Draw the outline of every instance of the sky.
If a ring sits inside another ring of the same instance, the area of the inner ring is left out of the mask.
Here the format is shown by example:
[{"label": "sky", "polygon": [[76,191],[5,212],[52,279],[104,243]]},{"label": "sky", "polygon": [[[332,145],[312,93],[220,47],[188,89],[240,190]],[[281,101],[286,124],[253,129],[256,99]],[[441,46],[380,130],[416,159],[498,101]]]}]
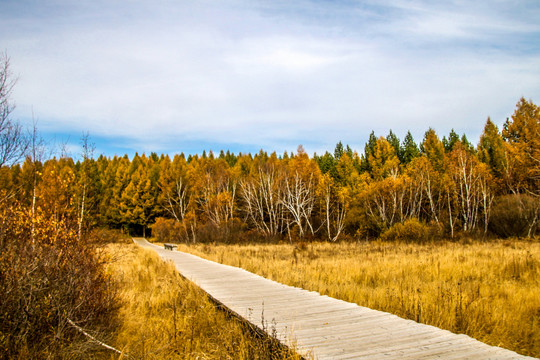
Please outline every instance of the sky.
[{"label": "sky", "polygon": [[204,150],[242,152],[294,152],[301,143],[309,154],[331,152],[339,140],[361,153],[372,130],[378,136],[386,136],[391,129],[402,140],[408,130],[419,143],[428,127],[434,128],[442,139],[452,129],[477,142],[488,115],[500,128],[522,96],[540,104],[540,1],[478,1],[368,0],[364,1],[282,0],[177,0],[0,0],[0,47],[10,58],[11,70],[19,78],[11,100],[17,105],[12,118],[30,126],[34,120],[43,137],[68,149],[76,157],[80,152],[80,137],[87,132],[96,147],[95,153],[109,156],[139,153],[196,154]]}]

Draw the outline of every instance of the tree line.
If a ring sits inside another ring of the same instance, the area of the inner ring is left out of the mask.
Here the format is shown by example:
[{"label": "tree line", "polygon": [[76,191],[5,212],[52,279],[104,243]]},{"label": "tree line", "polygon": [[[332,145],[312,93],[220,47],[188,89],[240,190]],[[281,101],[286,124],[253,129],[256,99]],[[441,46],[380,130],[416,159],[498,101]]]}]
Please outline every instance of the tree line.
[{"label": "tree line", "polygon": [[517,104],[514,114],[504,123],[502,131],[488,118],[478,144],[474,147],[464,135],[460,136],[453,131],[441,139],[433,128],[428,129],[418,145],[409,132],[402,142],[392,131],[385,137],[378,137],[372,132],[361,155],[339,142],[332,153],[309,157],[300,145],[295,154],[258,153],[254,155],[204,152],[200,155],[136,154],[131,160],[128,156],[94,157],[87,135],[82,141],[84,151],[80,160],[63,156],[42,160],[28,155],[23,162],[1,167],[0,176],[3,201],[13,201],[54,214],[54,219],[72,222],[78,229],[78,233],[95,226],[119,228],[144,236],[152,227],[154,234],[172,240],[188,242],[243,239],[323,239],[334,241],[343,238],[374,238],[412,232],[411,236],[425,234],[454,237],[458,234],[495,234],[499,236],[534,236],[537,228],[540,166],[540,111],[537,105],[522,98]]}]

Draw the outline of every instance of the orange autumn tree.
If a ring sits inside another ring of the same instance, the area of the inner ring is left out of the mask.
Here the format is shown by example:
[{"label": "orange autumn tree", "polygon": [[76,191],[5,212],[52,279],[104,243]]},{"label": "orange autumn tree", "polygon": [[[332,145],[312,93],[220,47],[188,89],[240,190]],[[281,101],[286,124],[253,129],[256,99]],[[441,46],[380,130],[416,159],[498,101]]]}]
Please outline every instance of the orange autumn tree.
[{"label": "orange autumn tree", "polygon": [[513,193],[526,193],[536,197],[540,196],[540,107],[529,101],[521,98],[513,115],[504,125],[502,135],[507,143],[508,161],[507,170],[507,183]]}]

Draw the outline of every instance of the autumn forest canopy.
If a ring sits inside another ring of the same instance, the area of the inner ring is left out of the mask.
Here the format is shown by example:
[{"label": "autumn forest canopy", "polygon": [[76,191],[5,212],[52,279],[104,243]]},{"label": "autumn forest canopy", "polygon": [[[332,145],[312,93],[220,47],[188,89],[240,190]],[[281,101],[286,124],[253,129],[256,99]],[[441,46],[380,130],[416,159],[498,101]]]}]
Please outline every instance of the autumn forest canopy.
[{"label": "autumn forest canopy", "polygon": [[33,143],[23,162],[6,163],[1,167],[2,202],[50,214],[56,221],[75,224],[80,233],[94,227],[119,228],[136,235],[152,235],[163,241],[193,242],[322,239],[333,241],[340,239],[369,239],[378,238],[420,241],[460,235],[533,236],[537,230],[540,165],[540,108],[532,102],[522,98],[501,130],[488,118],[477,146],[453,131],[441,139],[434,129],[429,128],[418,144],[409,132],[402,141],[391,131],[385,136],[371,134],[362,154],[338,142],[333,152],[309,157],[299,145],[296,154],[240,154],[203,152],[202,156],[181,154],[173,156],[153,154],[117,157],[92,156],[91,138],[83,137],[83,158],[77,161],[69,157],[39,158],[44,151]]}]

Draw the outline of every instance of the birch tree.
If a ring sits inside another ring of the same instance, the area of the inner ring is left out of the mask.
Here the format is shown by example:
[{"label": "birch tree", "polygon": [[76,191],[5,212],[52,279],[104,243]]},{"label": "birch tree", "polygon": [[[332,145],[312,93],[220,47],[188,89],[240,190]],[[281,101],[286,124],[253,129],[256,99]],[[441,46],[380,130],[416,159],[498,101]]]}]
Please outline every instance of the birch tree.
[{"label": "birch tree", "polygon": [[82,159],[81,168],[79,174],[79,184],[78,191],[79,189],[78,212],[78,239],[81,240],[82,236],[83,226],[85,219],[87,208],[87,204],[88,190],[91,185],[91,169],[95,147],[89,140],[89,132],[83,134],[81,140],[82,154]]},{"label": "birch tree", "polygon": [[281,202],[283,189],[284,173],[274,153],[267,161],[254,164],[253,173],[240,181],[241,196],[243,200],[244,210],[248,223],[252,224],[259,231],[270,236],[279,234],[283,229],[282,225],[283,221],[283,203]]},{"label": "birch tree", "polygon": [[234,218],[237,184],[238,183],[226,161],[222,159],[216,159],[202,158],[192,172],[191,179],[192,177],[197,195],[196,200],[206,219],[216,226],[219,226]]},{"label": "birch tree", "polygon": [[316,234],[312,219],[312,215],[316,202],[316,190],[320,174],[320,170],[314,161],[309,158],[302,146],[299,146],[296,156],[288,162],[288,176],[285,178],[283,194],[282,198],[280,202],[286,209],[288,215],[285,219],[289,236],[291,235],[291,226],[297,228],[300,237],[304,237],[308,230],[312,235]]},{"label": "birch tree", "polygon": [[19,122],[12,120],[11,115],[15,107],[11,99],[12,93],[17,80],[11,71],[10,64],[10,60],[6,53],[0,54],[0,167],[13,164],[24,158],[29,145],[27,137],[25,136],[23,128]]},{"label": "birch tree", "polygon": [[184,219],[188,210],[188,205],[191,198],[191,194],[188,187],[186,168],[187,164],[183,156],[175,155],[172,162],[167,156],[161,163],[161,172],[159,184],[160,194],[160,201],[161,205],[166,211],[170,215],[178,222],[182,222]]},{"label": "birch tree", "polygon": [[321,176],[319,185],[318,196],[321,201],[321,209],[323,210],[324,218],[324,223],[328,240],[334,242],[338,240],[345,226],[345,219],[350,201],[349,193],[347,188],[339,186],[333,178],[328,173]]},{"label": "birch tree", "polygon": [[491,189],[491,185],[493,181],[491,175],[487,169],[486,165],[480,163],[476,157],[469,151],[464,148],[462,144],[458,142],[450,154],[449,161],[449,173],[454,183],[454,189],[458,203],[458,209],[464,232],[474,230],[481,219],[484,223],[484,231],[487,232],[487,225],[489,221],[489,216],[494,195]]}]

